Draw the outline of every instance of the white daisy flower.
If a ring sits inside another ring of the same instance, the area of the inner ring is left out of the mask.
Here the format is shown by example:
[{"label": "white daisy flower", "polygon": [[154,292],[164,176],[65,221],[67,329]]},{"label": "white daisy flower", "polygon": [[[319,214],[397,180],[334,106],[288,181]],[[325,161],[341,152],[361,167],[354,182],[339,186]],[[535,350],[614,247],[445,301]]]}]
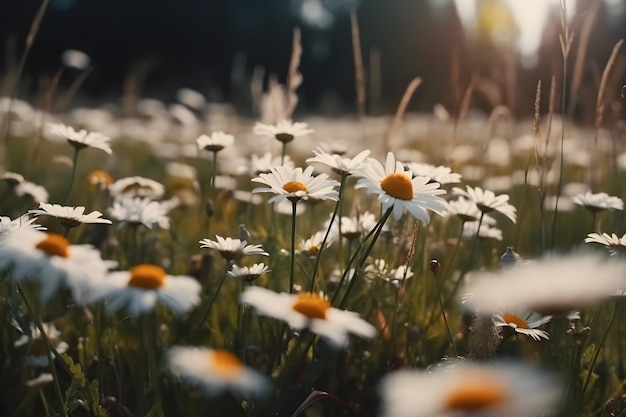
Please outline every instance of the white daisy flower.
[{"label": "white daisy flower", "polygon": [[448,202],[448,206],[444,214],[446,216],[457,216],[461,221],[466,222],[478,221],[480,218],[482,213],[474,202],[462,197],[458,199]]},{"label": "white daisy flower", "polygon": [[49,194],[44,187],[28,181],[24,181],[16,186],[14,190],[17,196],[21,197],[27,195],[31,197],[33,201],[38,202],[48,202]]},{"label": "white daisy flower", "polygon": [[353,175],[359,168],[370,154],[370,150],[363,150],[353,158],[345,158],[340,155],[327,153],[318,147],[317,150],[313,151],[316,156],[307,159],[306,162],[311,163],[317,162],[326,165],[339,175],[344,176]]},{"label": "white daisy flower", "polygon": [[258,263],[251,266],[245,266],[241,267],[237,265],[232,265],[232,267],[227,273],[228,276],[234,278],[240,278],[248,282],[252,282],[254,281],[267,272],[272,271],[263,263]]},{"label": "white daisy flower", "polygon": [[569,311],[607,299],[618,290],[626,287],[626,277],[623,270],[626,265],[623,261],[594,254],[575,253],[568,256],[550,256],[532,263],[517,264],[515,268],[504,269],[496,273],[476,272],[465,291],[474,295],[463,305],[475,311],[497,313],[503,311],[523,311],[552,312]]},{"label": "white daisy flower", "polygon": [[314,132],[314,130],[308,127],[307,123],[299,122],[294,123],[290,120],[281,120],[275,125],[269,125],[258,122],[254,125],[253,132],[255,135],[264,136],[277,139],[279,141],[286,144],[290,142],[295,138],[307,135]]},{"label": "white daisy flower", "polygon": [[170,225],[169,218],[167,214],[169,206],[147,198],[120,197],[115,199],[112,207],[108,210],[109,216],[125,225],[126,223],[135,225],[142,224],[149,228],[156,224],[163,229],[169,229]]},{"label": "white daisy flower", "polygon": [[229,261],[237,261],[244,256],[256,255],[269,256],[269,254],[263,250],[262,245],[248,245],[247,241],[228,237],[226,239],[216,234],[216,240],[203,239],[199,242],[201,248],[205,248],[214,249],[218,251],[222,257]]},{"label": "white daisy flower", "polygon": [[105,278],[93,283],[89,296],[92,302],[103,300],[107,301],[106,308],[107,312],[111,313],[125,307],[129,315],[136,316],[154,309],[158,302],[176,313],[183,314],[189,311],[200,302],[200,294],[201,286],[195,279],[189,276],[181,276],[168,275],[161,266],[150,264],[140,264],[127,271],[110,272]]},{"label": "white daisy flower", "polygon": [[597,233],[589,233],[583,242],[588,243],[598,243],[606,246],[611,255],[619,254],[626,254],[626,234],[620,238],[614,232],[610,235],[607,233],[602,233],[601,235]]},{"label": "white daisy flower", "polygon": [[381,382],[380,389],[383,401],[381,417],[425,417],[438,416],[445,417],[464,416],[487,417],[501,416],[516,417],[533,417],[550,413],[555,411],[562,389],[555,379],[526,365],[509,363],[501,364],[481,364],[465,361],[453,361],[432,370],[402,370],[389,373]]},{"label": "white daisy flower", "polygon": [[196,140],[199,149],[202,150],[202,149],[213,152],[219,152],[225,148],[233,145],[235,140],[234,136],[220,131],[216,132],[213,132],[210,136],[203,134],[199,136]]},{"label": "white daisy flower", "polygon": [[8,234],[20,228],[30,228],[35,230],[44,231],[48,229],[44,226],[35,223],[37,220],[36,216],[32,218],[25,214],[13,220],[10,217],[0,216],[0,235]]},{"label": "white daisy flower", "polygon": [[[49,362],[48,348],[47,343],[41,335],[39,328],[33,325],[30,330],[30,335],[22,334],[14,343],[15,348],[28,347],[28,351],[25,362],[31,366],[44,367],[48,366]],[[43,323],[43,327],[45,334],[53,345],[59,354],[65,353],[69,347],[67,343],[61,339],[61,333],[53,323]]]},{"label": "white daisy flower", "polygon": [[542,316],[537,313],[523,314],[511,312],[506,312],[504,313],[498,313],[493,317],[494,321],[494,325],[502,331],[505,329],[511,329],[513,332],[525,335],[537,341],[544,339],[549,340],[549,334],[545,331],[538,328],[552,320],[552,316]]},{"label": "white daisy flower", "polygon": [[12,172],[6,171],[1,173],[0,174],[0,180],[2,180],[7,183],[8,187],[13,187],[25,181],[24,177],[20,174]]},{"label": "white daisy flower", "polygon": [[254,177],[259,175],[262,173],[270,173],[273,167],[282,165],[290,169],[294,169],[294,164],[289,155],[285,155],[284,160],[283,161],[281,156],[273,156],[271,152],[267,152],[261,156],[254,154],[250,157],[248,172],[250,176]]},{"label": "white daisy flower", "polygon": [[286,199],[293,201],[305,200],[311,198],[322,200],[331,200],[336,201],[338,198],[338,191],[334,188],[339,186],[339,182],[335,180],[330,180],[327,174],[321,174],[317,176],[312,176],[313,170],[313,166],[308,166],[304,171],[300,167],[293,169],[283,166],[277,166],[272,168],[270,173],[265,174],[263,173],[258,177],[251,180],[269,186],[267,187],[256,188],[251,192],[256,193],[267,192],[277,194],[268,201],[270,203],[277,203]]},{"label": "white daisy flower", "polygon": [[611,196],[603,192],[594,194],[590,192],[576,194],[573,199],[574,203],[582,206],[592,212],[600,212],[606,210],[624,210],[624,205],[623,201],[620,197]]},{"label": "white daisy flower", "polygon": [[48,127],[50,133],[56,136],[67,140],[74,148],[78,150],[90,147],[102,150],[108,154],[112,154],[112,150],[110,146],[110,142],[111,138],[100,133],[96,132],[88,132],[84,129],[77,131],[72,127],[57,123],[48,123],[47,127]]},{"label": "white daisy flower", "polygon": [[[300,253],[304,255],[304,256],[315,257],[322,247],[323,240],[326,234],[326,230],[316,232],[313,236],[300,242]],[[325,242],[324,249],[328,248],[333,242],[333,237],[329,235]]]},{"label": "white daisy flower", "polygon": [[88,55],[81,51],[73,49],[70,49],[63,52],[61,56],[61,60],[65,66],[79,70],[86,70],[90,65],[90,59]]},{"label": "white daisy flower", "polygon": [[436,166],[424,163],[416,162],[410,162],[405,165],[411,172],[413,176],[424,176],[429,177],[431,182],[436,182],[440,184],[459,183],[462,177],[461,174],[456,173],[452,173],[451,168],[444,166]]},{"label": "white daisy flower", "polygon": [[359,317],[356,313],[331,307],[330,302],[314,293],[302,293],[298,294],[278,293],[264,288],[253,286],[246,289],[240,296],[240,302],[251,305],[259,314],[286,321],[292,328],[299,329],[306,328],[328,340],[334,347],[341,347],[346,346],[348,339],[348,332],[365,338],[373,338],[376,333],[375,328],[369,323]]},{"label": "white daisy flower", "polygon": [[89,173],[87,179],[89,184],[93,187],[102,190],[108,189],[110,185],[114,182],[112,176],[105,171],[101,170],[94,170]]},{"label": "white daisy flower", "polygon": [[465,222],[463,225],[463,229],[462,233],[463,237],[468,238],[474,238],[478,232],[478,237],[482,238],[491,239],[502,241],[503,239],[503,233],[501,229],[492,226],[484,222],[484,217],[483,221],[480,225],[480,230],[477,230],[479,222],[477,221]]},{"label": "white daisy flower", "polygon": [[130,197],[146,197],[152,199],[159,199],[164,195],[165,189],[164,185],[151,179],[139,176],[132,176],[119,179],[109,186],[109,190],[112,196],[117,197],[125,196]]},{"label": "white daisy flower", "polygon": [[392,207],[393,216],[396,220],[401,217],[405,209],[413,216],[425,223],[431,221],[427,209],[439,214],[443,213],[447,206],[445,200],[436,196],[447,193],[436,183],[429,183],[429,177],[418,176],[413,178],[410,172],[406,172],[400,162],[396,162],[394,154],[389,151],[384,168],[377,160],[369,158],[360,170],[359,175],[363,177],[357,181],[355,188],[365,188],[368,193],[378,195],[378,199],[382,206],[383,212]]},{"label": "white daisy flower", "polygon": [[29,210],[28,214],[51,216],[57,218],[64,227],[69,228],[73,228],[85,223],[93,223],[112,224],[111,220],[102,218],[102,212],[96,211],[84,215],[85,207],[81,206],[74,207],[70,206],[63,206],[55,204],[40,203],[38,210]]},{"label": "white daisy flower", "polygon": [[52,298],[62,286],[67,285],[73,290],[87,282],[98,279],[105,274],[108,268],[97,250],[88,245],[71,245],[63,236],[56,234],[49,234],[27,227],[22,227],[0,237],[0,271],[9,272],[12,280],[17,283],[31,281],[39,284],[39,296],[41,300],[46,301]]},{"label": "white daisy flower", "polygon": [[507,194],[503,194],[496,196],[491,190],[484,190],[479,187],[474,187],[466,186],[467,191],[461,189],[457,187],[453,187],[452,194],[461,195],[474,202],[482,213],[490,213],[494,211],[498,212],[504,215],[514,223],[516,223],[516,208],[512,205],[508,203],[509,197]]},{"label": "white daisy flower", "polygon": [[233,353],[223,350],[217,350],[206,348],[200,348],[176,346],[169,349],[167,353],[167,363],[170,371],[184,381],[197,386],[207,395],[212,396],[218,395],[227,390],[239,398],[261,397],[269,389],[269,382],[265,376],[243,364]]},{"label": "white daisy flower", "polygon": [[[368,211],[366,211],[352,217],[346,216],[342,216],[341,221],[341,229],[343,237],[349,240],[355,239],[361,237],[364,233],[371,232],[377,223],[376,216]],[[338,228],[337,223],[334,223],[331,232],[333,237],[338,237]],[[324,224],[324,228],[328,228],[329,220]],[[383,232],[388,230],[387,226],[383,226]]]}]

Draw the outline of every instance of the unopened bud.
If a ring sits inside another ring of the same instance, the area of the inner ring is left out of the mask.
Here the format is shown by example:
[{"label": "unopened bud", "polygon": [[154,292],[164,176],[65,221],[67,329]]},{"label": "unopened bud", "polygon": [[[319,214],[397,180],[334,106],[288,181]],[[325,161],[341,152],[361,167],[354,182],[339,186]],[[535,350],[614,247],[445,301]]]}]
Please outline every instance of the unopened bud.
[{"label": "unopened bud", "polygon": [[441,267],[441,265],[437,259],[434,259],[430,261],[430,266],[429,266],[432,273],[437,276],[439,274]]}]

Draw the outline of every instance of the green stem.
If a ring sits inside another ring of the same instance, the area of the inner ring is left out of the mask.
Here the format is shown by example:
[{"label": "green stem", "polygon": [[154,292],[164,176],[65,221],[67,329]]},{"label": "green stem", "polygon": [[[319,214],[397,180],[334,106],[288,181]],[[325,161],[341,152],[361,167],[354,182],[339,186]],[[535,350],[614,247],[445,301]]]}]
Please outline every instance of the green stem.
[{"label": "green stem", "polygon": [[438,278],[438,274],[434,273],[433,274],[435,282],[435,287],[439,303],[441,310],[442,318],[443,318],[449,340],[453,350],[455,357],[459,356],[454,340],[454,338],[447,319],[445,308],[441,294],[441,291]]},{"label": "green stem", "polygon": [[191,334],[196,334],[205,322],[209,315],[212,307],[216,300],[227,277],[227,273],[233,265],[233,261],[229,259],[226,263],[225,270],[220,281],[216,290],[201,315],[200,315],[195,328]]},{"label": "green stem", "polygon": [[295,265],[295,245],[296,223],[296,217],[297,199],[291,200],[292,204],[292,211],[291,234],[290,262],[289,289],[289,294],[293,293]]},{"label": "green stem", "polygon": [[72,196],[73,190],[77,169],[77,165],[78,155],[80,150],[78,147],[74,147],[74,153],[73,158],[72,171],[68,193],[66,199],[66,205],[69,205]]},{"label": "green stem", "polygon": [[583,386],[582,391],[581,398],[583,398],[590,383],[597,360],[600,352],[606,340],[612,326],[617,316],[619,309],[619,305],[616,301],[613,306],[613,311],[608,324],[601,338],[599,343],[596,348],[594,355],[590,364],[588,373]]}]

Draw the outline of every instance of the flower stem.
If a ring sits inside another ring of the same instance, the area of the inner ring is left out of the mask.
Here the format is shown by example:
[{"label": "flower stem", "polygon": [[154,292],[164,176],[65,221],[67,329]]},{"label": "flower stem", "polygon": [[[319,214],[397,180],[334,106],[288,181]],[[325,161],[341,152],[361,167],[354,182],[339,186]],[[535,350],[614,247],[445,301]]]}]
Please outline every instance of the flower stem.
[{"label": "flower stem", "polygon": [[224,272],[216,290],[202,313],[199,317],[199,319],[196,323],[195,327],[191,333],[191,334],[195,335],[207,319],[210,313],[212,307],[216,300],[227,277],[227,273],[231,268],[233,264],[233,260],[227,260]]},{"label": "flower stem", "polygon": [[292,204],[292,211],[291,234],[290,262],[289,287],[289,294],[293,293],[294,280],[295,258],[295,245],[296,223],[296,217],[297,199],[291,200]]},{"label": "flower stem", "polygon": [[619,303],[614,303],[613,307],[613,311],[608,324],[595,350],[594,355],[590,364],[588,372],[582,390],[581,397],[583,397],[590,383],[597,360],[600,352],[605,342],[619,311]]},{"label": "flower stem", "polygon": [[77,165],[78,155],[80,150],[78,147],[74,147],[74,151],[72,167],[72,171],[68,193],[66,199],[66,205],[69,205],[72,196],[73,190],[77,169]]}]

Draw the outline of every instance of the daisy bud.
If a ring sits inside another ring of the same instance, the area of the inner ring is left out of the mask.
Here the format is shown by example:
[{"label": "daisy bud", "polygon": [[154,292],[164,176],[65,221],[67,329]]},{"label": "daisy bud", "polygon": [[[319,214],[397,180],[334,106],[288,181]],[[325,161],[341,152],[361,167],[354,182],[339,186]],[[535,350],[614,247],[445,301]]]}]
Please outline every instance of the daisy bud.
[{"label": "daisy bud", "polygon": [[431,259],[430,265],[429,267],[432,273],[436,276],[438,276],[439,273],[441,268],[441,265],[437,259],[433,259],[432,261]]}]

